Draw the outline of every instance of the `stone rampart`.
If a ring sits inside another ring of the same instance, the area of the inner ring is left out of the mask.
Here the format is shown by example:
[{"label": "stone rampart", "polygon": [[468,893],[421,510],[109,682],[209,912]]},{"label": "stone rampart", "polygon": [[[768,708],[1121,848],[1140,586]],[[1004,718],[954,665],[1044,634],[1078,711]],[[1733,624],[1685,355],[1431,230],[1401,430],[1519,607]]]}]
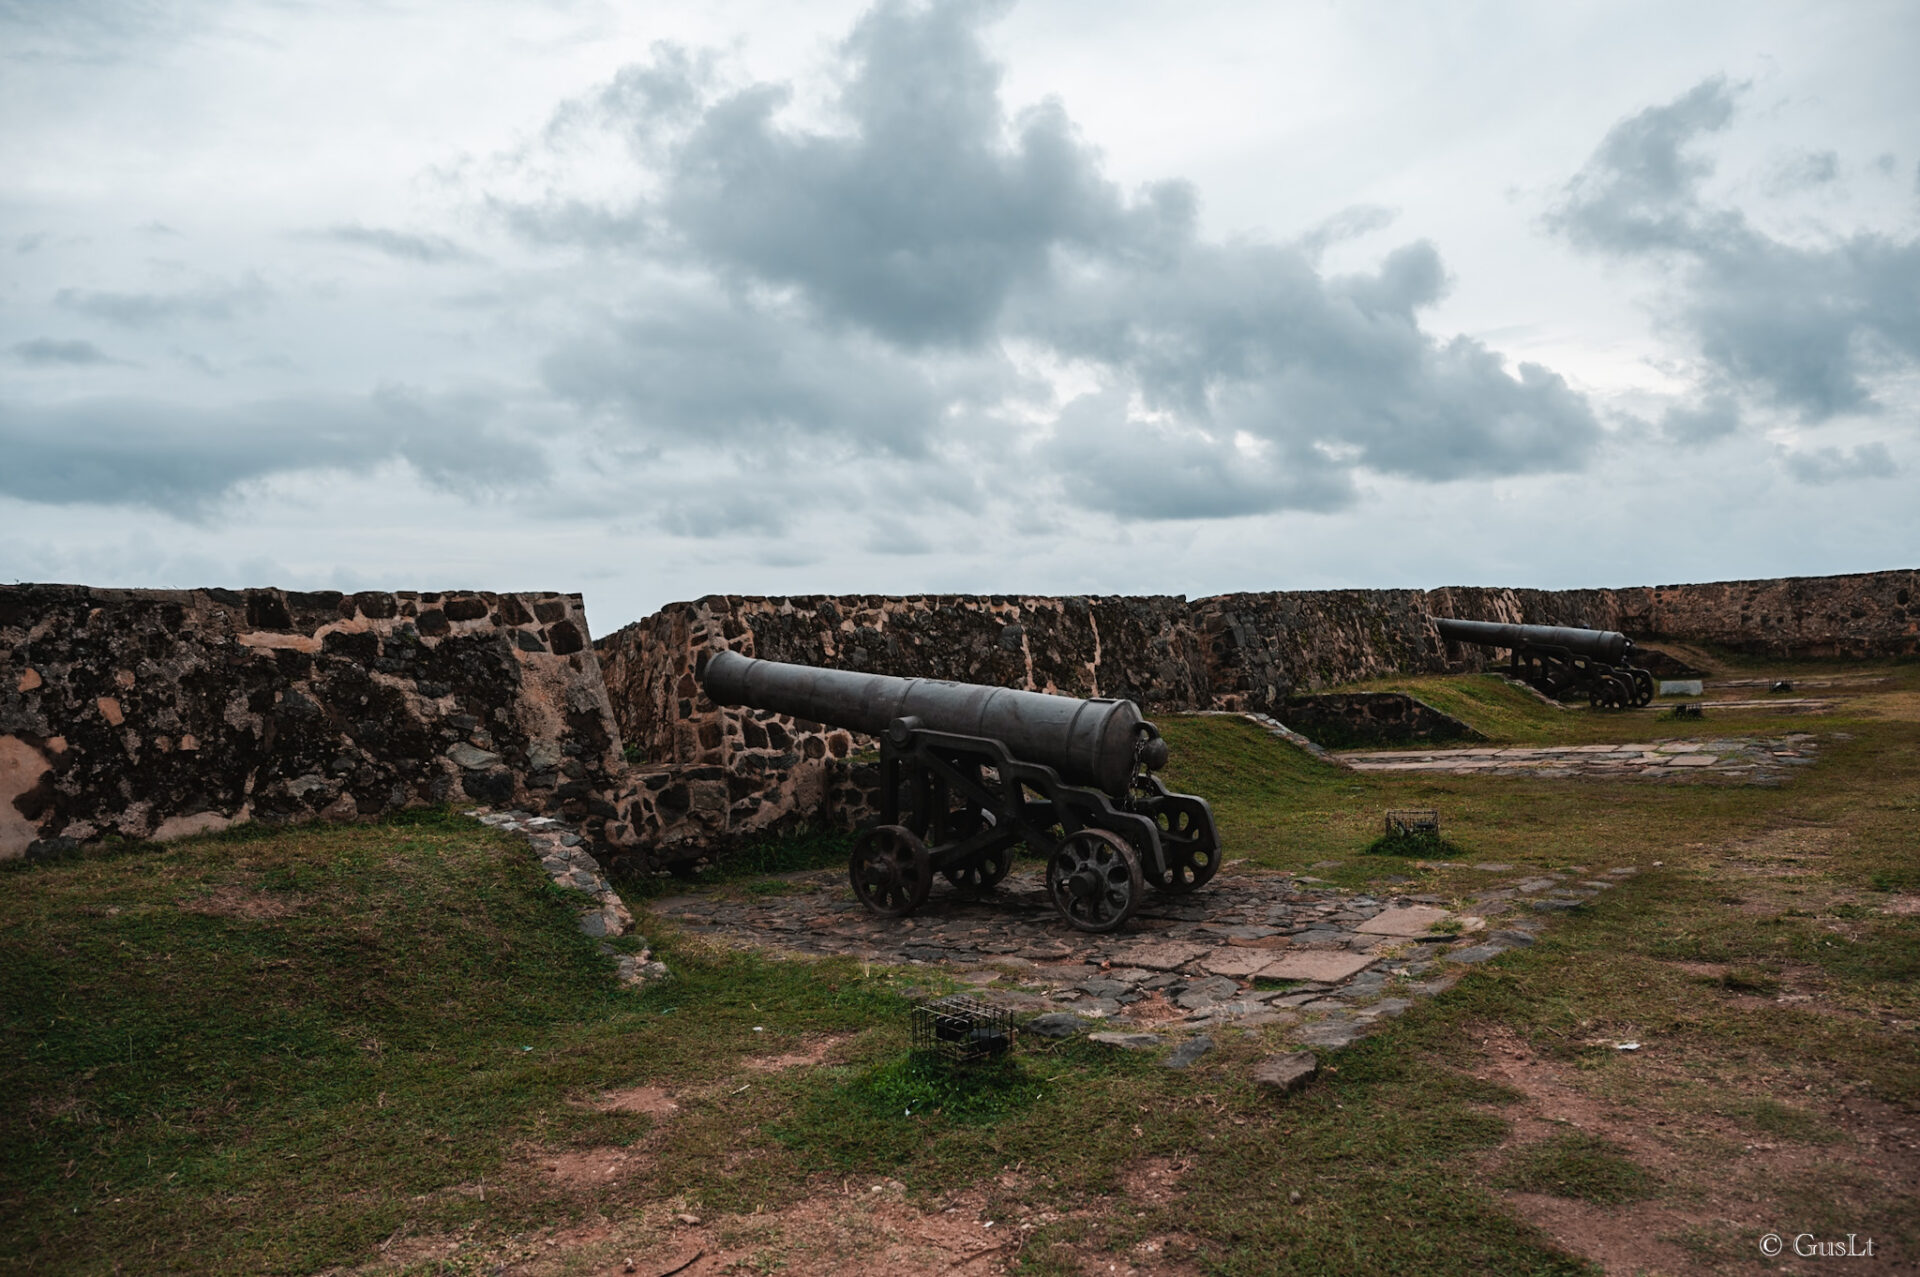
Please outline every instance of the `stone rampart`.
[{"label": "stone rampart", "polygon": [[1785,656],[1912,654],[1920,643],[1920,573],[1902,571],[1853,576],[1639,588],[1550,591],[1479,587],[1243,593],[1190,601],[1182,597],[906,596],[711,597],[674,605],[595,644],[624,738],[648,760],[616,798],[619,829],[656,864],[732,836],[804,817],[848,821],[864,814],[872,788],[857,759],[873,742],[817,724],[714,706],[702,695],[697,677],[706,655],[719,650],[802,664],[1134,700],[1149,711],[1228,710],[1289,717],[1289,697],[1380,676],[1483,670],[1499,662],[1489,650],[1440,642],[1428,616],[1623,630],[1635,637],[1715,644]]},{"label": "stone rampart", "polygon": [[1778,657],[1867,659],[1920,654],[1920,571],[1903,570],[1863,574],[1631,588],[1613,591],[1616,627],[1633,636],[1710,644],[1745,652]]},{"label": "stone rampart", "polygon": [[1242,593],[1211,598],[976,596],[711,597],[676,605],[591,645],[578,595],[94,590],[75,586],[0,586],[0,858],[46,853],[104,835],[165,838],[243,821],[362,817],[413,804],[468,799],[566,817],[607,852],[657,866],[712,853],[733,838],[809,818],[848,822],[867,810],[875,779],[864,759],[872,744],[839,728],[711,705],[697,683],[702,661],[715,650],[807,664],[1134,700],[1151,712],[1217,709],[1287,716],[1287,698],[1377,676],[1486,669],[1492,653],[1440,643],[1428,615],[1601,628],[1782,656],[1879,657],[1920,653],[1920,571],[1574,592],[1477,588]]},{"label": "stone rampart", "polygon": [[109,590],[57,585],[0,586],[0,858],[47,854],[106,835],[163,839],[251,820],[275,822],[366,816],[414,805],[467,800],[561,815],[594,833],[613,811],[604,799],[620,766],[619,740],[577,595],[548,594]]}]

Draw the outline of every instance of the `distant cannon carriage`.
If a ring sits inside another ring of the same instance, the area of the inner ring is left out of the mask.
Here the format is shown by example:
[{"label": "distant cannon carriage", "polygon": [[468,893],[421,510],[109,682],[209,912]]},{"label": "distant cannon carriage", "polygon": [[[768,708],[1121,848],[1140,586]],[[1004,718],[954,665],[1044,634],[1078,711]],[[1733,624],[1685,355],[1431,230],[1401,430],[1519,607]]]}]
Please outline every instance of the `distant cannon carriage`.
[{"label": "distant cannon carriage", "polygon": [[1635,646],[1623,633],[1579,628],[1505,624],[1432,617],[1441,637],[1447,641],[1510,650],[1508,674],[1557,699],[1583,693],[1595,708],[1622,708],[1647,705],[1658,689],[1651,672],[1631,664]]},{"label": "distant cannon carriage", "polygon": [[1220,845],[1209,805],[1201,798],[1171,792],[1153,775],[1167,760],[1167,744],[1131,701],[1072,697],[927,679],[907,679],[793,665],[719,652],[700,670],[704,690],[715,703],[770,710],[879,737],[882,814],[856,838],[848,869],[855,893],[874,913],[902,917],[925,903],[935,872],[963,891],[989,890],[1009,873],[1021,843],[1045,856],[1047,893],[1063,919],[1082,932],[1113,932],[1134,913],[1147,886],[1178,895],[1205,885],[1219,868]]}]

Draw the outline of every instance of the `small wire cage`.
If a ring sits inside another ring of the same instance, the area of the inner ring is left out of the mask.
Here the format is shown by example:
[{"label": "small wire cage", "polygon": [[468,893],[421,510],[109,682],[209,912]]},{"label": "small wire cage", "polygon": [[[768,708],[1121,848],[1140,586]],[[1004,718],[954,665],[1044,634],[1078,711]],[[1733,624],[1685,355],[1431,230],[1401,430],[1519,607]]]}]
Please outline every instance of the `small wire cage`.
[{"label": "small wire cage", "polygon": [[1387,812],[1385,816],[1385,834],[1424,835],[1438,837],[1440,830],[1439,812],[1433,809],[1407,809]]},{"label": "small wire cage", "polygon": [[954,995],[912,1007],[913,1050],[953,1063],[970,1063],[1005,1057],[1011,1050],[1016,1035],[1011,1012],[962,995]]}]

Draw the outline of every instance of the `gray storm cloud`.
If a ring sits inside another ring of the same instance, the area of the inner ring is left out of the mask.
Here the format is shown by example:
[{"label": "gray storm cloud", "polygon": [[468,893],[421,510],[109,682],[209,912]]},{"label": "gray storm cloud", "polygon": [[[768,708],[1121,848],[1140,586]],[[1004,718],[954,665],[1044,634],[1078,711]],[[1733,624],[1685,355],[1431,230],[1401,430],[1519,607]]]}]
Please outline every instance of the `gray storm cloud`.
[{"label": "gray storm cloud", "polygon": [[1845,481],[1869,478],[1889,478],[1898,472],[1890,452],[1884,443],[1875,442],[1859,445],[1844,451],[1834,447],[1825,447],[1811,451],[1790,451],[1782,458],[1788,473],[1798,482],[1810,485],[1822,485]]},{"label": "gray storm cloud", "polygon": [[[1368,273],[1326,277],[1316,263],[1327,243],[1385,225],[1386,210],[1352,208],[1293,246],[1207,241],[1196,231],[1196,192],[1174,180],[1123,193],[1057,101],[1010,114],[979,29],[1002,5],[885,3],[864,16],[844,43],[834,121],[818,129],[784,121],[793,92],[782,84],[720,89],[711,61],[668,47],[557,114],[550,136],[596,121],[623,136],[658,185],[653,197],[623,208],[557,198],[502,208],[529,239],[607,253],[635,248],[711,272],[728,303],[664,310],[636,296],[618,330],[560,343],[544,363],[549,387],[583,404],[624,403],[638,431],[738,440],[783,428],[866,441],[876,450],[913,455],[990,409],[1000,347],[1017,342],[1096,369],[1104,384],[1034,430],[1029,459],[1073,502],[1129,518],[1206,518],[1282,509],[1333,509],[1351,501],[1359,469],[1436,481],[1581,468],[1602,436],[1589,404],[1552,371],[1530,363],[1510,372],[1495,352],[1468,338],[1439,339],[1418,317],[1444,295],[1446,271],[1431,244],[1408,244]],[[970,364],[965,402],[935,367]]]},{"label": "gray storm cloud", "polygon": [[475,260],[476,255],[445,236],[353,224],[333,227],[312,234],[312,238],[370,251],[397,259],[425,264],[464,262]]},{"label": "gray storm cloud", "polygon": [[[1808,423],[1881,407],[1870,384],[1878,374],[1920,364],[1920,242],[1864,231],[1807,245],[1784,242],[1759,230],[1742,210],[1703,199],[1701,185],[1714,169],[1698,145],[1703,136],[1724,129],[1734,117],[1739,89],[1714,77],[1668,103],[1646,109],[1616,125],[1565,190],[1548,223],[1578,247],[1611,257],[1644,260],[1672,269],[1678,285],[1669,309],[1714,373],[1728,385],[1793,411]],[[1805,155],[1791,175],[1795,187],[1831,181],[1838,163],[1829,153]]]},{"label": "gray storm cloud", "polygon": [[65,288],[55,293],[55,304],[70,312],[130,329],[158,328],[184,320],[224,324],[263,310],[272,296],[269,288],[256,277],[237,283],[208,283],[191,289],[135,292]]},{"label": "gray storm cloud", "polygon": [[92,342],[74,339],[36,338],[11,345],[10,351],[19,362],[33,367],[86,366],[110,365],[117,362]]},{"label": "gray storm cloud", "polygon": [[43,406],[0,401],[0,493],[38,502],[144,505],[189,519],[204,517],[212,503],[247,482],[282,472],[332,468],[363,471],[387,461],[405,460],[432,484],[463,490],[504,481],[521,482],[544,473],[544,462],[535,450],[475,426],[471,405],[429,400],[403,390],[384,389],[370,396],[286,398],[216,409],[198,408],[145,398],[96,398]]}]

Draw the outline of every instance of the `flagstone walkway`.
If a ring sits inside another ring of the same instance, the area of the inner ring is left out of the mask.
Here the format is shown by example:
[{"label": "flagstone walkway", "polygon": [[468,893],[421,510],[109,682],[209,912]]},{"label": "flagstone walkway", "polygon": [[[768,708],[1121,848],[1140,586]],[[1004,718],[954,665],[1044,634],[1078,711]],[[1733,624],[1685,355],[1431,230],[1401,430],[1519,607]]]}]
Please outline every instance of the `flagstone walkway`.
[{"label": "flagstone walkway", "polygon": [[1456,775],[1486,774],[1549,777],[1718,777],[1762,785],[1777,785],[1795,769],[1815,762],[1816,738],[1808,733],[1793,733],[1777,739],[1735,738],[1663,741],[1649,744],[1609,744],[1534,748],[1487,746],[1429,750],[1339,751],[1333,756],[1355,770],[1369,772],[1441,772]]},{"label": "flagstone walkway", "polygon": [[994,891],[977,900],[940,887],[911,918],[882,918],[863,909],[839,869],[784,876],[784,893],[743,896],[722,890],[655,900],[647,908],[654,922],[731,946],[939,968],[995,1002],[1040,1014],[1027,1031],[1057,1037],[1104,1024],[1136,1030],[1128,1042],[1143,1045],[1137,1030],[1277,1025],[1302,1046],[1340,1047],[1454,982],[1461,968],[1533,942],[1551,913],[1578,907],[1638,871],[1634,867],[1525,876],[1507,865],[1460,867],[1483,878],[1463,894],[1471,913],[1450,912],[1436,895],[1376,896],[1329,889],[1304,876],[1225,870],[1209,886],[1184,898],[1150,895],[1123,932],[1102,937],[1073,931],[1060,921],[1046,898],[1039,864],[1022,864]]}]

